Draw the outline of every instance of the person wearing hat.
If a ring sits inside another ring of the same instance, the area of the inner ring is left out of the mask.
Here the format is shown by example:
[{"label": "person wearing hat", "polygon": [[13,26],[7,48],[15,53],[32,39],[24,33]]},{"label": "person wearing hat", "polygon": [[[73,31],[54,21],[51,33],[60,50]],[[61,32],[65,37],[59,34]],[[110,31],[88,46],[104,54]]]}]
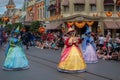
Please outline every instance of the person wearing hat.
[{"label": "person wearing hat", "polygon": [[82,43],[82,49],[84,57],[86,63],[97,63],[98,61],[96,49],[97,49],[95,44],[94,41],[93,37],[91,35],[91,31],[88,26],[86,26],[87,28],[85,33],[85,37]]},{"label": "person wearing hat", "polygon": [[62,72],[73,73],[77,72],[81,72],[85,71],[86,67],[86,64],[83,58],[82,52],[80,50],[78,46],[78,45],[80,42],[80,40],[76,37],[75,36],[75,31],[72,27],[68,25],[68,30],[67,34],[69,35],[65,42],[65,46],[62,52],[60,61],[57,68],[58,70],[58,71]]},{"label": "person wearing hat", "polygon": [[21,41],[19,35],[20,31],[19,33],[19,27],[17,27],[17,29],[13,32],[11,37],[9,41],[8,47],[6,49],[5,55],[5,59],[3,65],[3,70],[19,70],[28,69],[29,67],[29,63],[24,53],[24,52]]}]

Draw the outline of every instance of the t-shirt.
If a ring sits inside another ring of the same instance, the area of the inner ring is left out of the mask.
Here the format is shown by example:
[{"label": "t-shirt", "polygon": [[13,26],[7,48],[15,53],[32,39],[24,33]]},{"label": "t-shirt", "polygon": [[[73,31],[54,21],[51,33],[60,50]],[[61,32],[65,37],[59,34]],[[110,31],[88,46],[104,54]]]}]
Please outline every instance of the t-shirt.
[{"label": "t-shirt", "polygon": [[102,37],[99,37],[99,44],[104,44],[104,39],[106,38]]}]

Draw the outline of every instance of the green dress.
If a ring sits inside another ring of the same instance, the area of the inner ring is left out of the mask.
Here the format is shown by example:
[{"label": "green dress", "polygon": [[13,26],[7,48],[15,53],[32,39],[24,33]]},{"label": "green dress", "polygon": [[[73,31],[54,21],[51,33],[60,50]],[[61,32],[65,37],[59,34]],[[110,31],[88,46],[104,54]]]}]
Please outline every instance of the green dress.
[{"label": "green dress", "polygon": [[11,40],[10,41],[8,45],[9,45],[9,46],[6,51],[6,55],[5,60],[3,65],[3,69],[6,70],[15,70],[28,69],[29,68],[29,64],[27,59],[24,53],[24,51],[21,43],[19,39],[13,37],[9,39]]}]

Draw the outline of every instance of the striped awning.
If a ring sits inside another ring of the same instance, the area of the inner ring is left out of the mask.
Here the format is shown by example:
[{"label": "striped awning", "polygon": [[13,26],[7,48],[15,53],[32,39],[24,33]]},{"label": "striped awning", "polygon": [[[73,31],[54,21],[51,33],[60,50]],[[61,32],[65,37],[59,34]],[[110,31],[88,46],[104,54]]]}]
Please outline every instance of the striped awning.
[{"label": "striped awning", "polygon": [[114,5],[114,1],[112,0],[104,0],[104,5]]},{"label": "striped awning", "polygon": [[104,21],[104,24],[105,28],[110,29],[120,29],[120,28],[115,21]]},{"label": "striped awning", "polygon": [[120,21],[117,21],[116,23],[118,26],[120,30]]},{"label": "striped awning", "polygon": [[74,0],[74,4],[85,4],[85,0]]},{"label": "striped awning", "polygon": [[95,5],[96,4],[96,0],[89,0],[90,2],[88,3],[93,4]]},{"label": "striped awning", "polygon": [[60,29],[60,28],[62,24],[62,22],[55,22],[57,23],[52,23],[46,24],[46,30],[51,30]]},{"label": "striped awning", "polygon": [[61,5],[66,6],[70,5],[69,4],[69,0],[65,0],[63,1],[62,1]]}]

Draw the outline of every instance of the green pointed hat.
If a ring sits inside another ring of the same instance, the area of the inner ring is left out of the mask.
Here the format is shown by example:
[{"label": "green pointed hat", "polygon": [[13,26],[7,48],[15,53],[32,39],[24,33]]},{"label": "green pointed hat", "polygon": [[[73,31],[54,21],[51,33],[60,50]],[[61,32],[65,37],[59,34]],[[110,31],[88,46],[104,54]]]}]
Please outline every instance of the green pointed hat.
[{"label": "green pointed hat", "polygon": [[20,31],[19,32],[20,28],[19,25],[14,32],[19,33]]}]

